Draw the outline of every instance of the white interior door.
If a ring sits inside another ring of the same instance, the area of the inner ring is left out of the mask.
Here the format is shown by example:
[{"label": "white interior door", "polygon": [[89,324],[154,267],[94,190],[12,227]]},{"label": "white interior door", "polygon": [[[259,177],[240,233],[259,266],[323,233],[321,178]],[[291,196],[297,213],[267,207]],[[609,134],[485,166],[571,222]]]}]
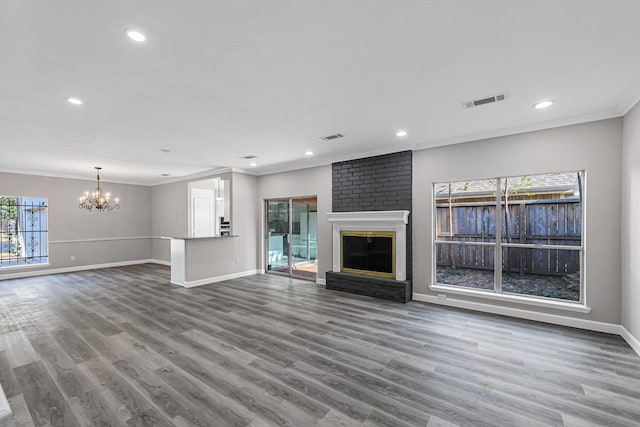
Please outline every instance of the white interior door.
[{"label": "white interior door", "polygon": [[192,215],[191,222],[191,235],[194,237],[210,236],[215,234],[214,205],[215,198],[213,190],[206,189],[192,188],[191,191],[191,211]]}]

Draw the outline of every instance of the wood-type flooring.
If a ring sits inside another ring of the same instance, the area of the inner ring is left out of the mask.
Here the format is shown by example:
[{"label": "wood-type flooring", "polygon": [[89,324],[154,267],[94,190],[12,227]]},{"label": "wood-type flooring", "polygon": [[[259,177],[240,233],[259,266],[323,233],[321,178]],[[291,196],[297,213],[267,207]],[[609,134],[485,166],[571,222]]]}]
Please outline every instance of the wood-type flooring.
[{"label": "wood-type flooring", "polygon": [[273,275],[257,275],[190,289],[169,286],[169,268],[153,264],[0,281],[0,381],[14,412],[18,426],[335,426],[611,426],[640,426],[640,359],[620,337],[415,302],[402,304],[331,291],[310,282]]}]

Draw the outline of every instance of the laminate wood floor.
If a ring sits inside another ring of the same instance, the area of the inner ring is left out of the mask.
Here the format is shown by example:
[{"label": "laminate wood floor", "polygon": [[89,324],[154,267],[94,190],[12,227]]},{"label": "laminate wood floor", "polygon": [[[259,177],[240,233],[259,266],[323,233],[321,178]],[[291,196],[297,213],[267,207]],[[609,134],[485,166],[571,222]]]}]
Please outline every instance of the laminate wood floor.
[{"label": "laminate wood floor", "polygon": [[17,425],[88,426],[430,426],[640,426],[640,359],[620,337],[419,303],[401,304],[330,291],[308,282],[272,275],[260,275],[189,289],[169,286],[169,268],[150,264],[0,282],[0,382],[17,417]]}]

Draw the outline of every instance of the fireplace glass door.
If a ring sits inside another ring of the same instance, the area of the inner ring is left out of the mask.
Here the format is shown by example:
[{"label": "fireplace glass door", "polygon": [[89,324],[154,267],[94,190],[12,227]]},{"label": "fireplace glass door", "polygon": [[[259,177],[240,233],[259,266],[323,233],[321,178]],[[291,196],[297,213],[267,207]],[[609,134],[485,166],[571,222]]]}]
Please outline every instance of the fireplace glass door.
[{"label": "fireplace glass door", "polygon": [[315,280],[317,275],[317,198],[314,196],[283,199],[266,200],[266,268],[268,272]]},{"label": "fireplace glass door", "polygon": [[344,272],[388,278],[395,278],[395,232],[341,231],[341,271]]}]

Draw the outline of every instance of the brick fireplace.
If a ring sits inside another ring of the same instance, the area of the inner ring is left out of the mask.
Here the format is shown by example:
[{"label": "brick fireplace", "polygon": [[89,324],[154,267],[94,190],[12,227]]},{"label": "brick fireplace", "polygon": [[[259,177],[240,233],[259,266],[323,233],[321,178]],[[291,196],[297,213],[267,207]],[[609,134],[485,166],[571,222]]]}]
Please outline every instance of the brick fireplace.
[{"label": "brick fireplace", "polygon": [[327,214],[333,228],[332,247],[333,252],[332,271],[326,274],[326,288],[404,302],[408,302],[412,297],[411,276],[412,270],[411,219],[409,214],[412,207],[412,151],[405,151],[396,153],[335,163],[332,166],[332,213]]}]

